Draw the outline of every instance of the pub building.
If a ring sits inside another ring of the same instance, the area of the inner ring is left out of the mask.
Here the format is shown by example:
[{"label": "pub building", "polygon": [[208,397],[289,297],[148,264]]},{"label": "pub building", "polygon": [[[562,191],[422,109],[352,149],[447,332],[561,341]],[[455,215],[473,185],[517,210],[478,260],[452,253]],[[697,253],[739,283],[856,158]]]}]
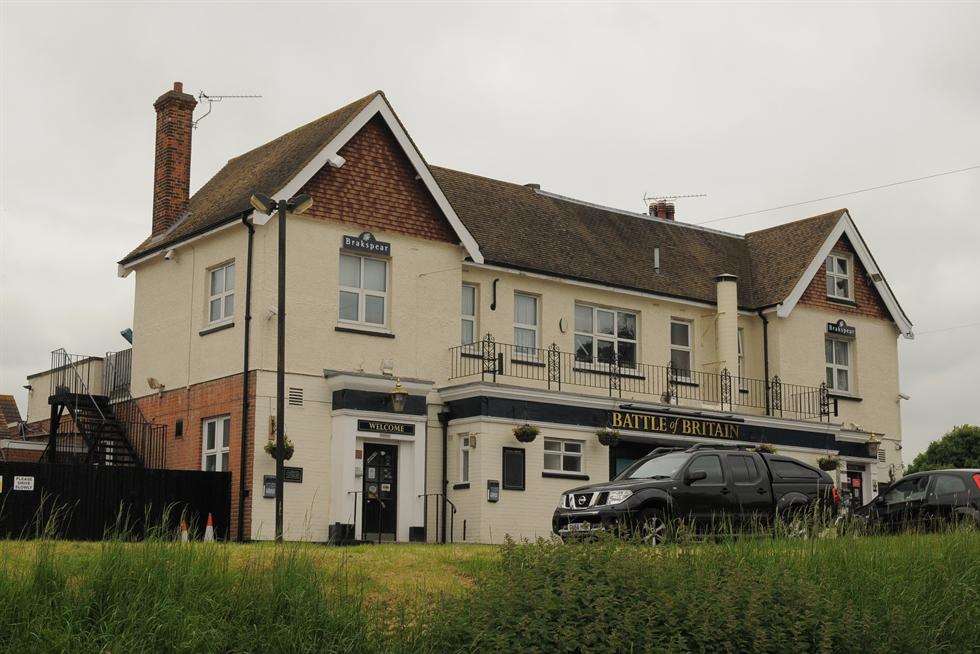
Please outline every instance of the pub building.
[{"label": "pub building", "polygon": [[[193,99],[178,83],[157,100],[156,162],[150,235],[118,262],[120,276],[136,275],[128,389],[149,421],[166,426],[167,466],[232,471],[232,538],[271,539],[274,532],[275,461],[265,449],[276,428],[278,222],[251,208],[250,195],[257,191],[277,199],[309,194],[313,206],[286,217],[285,434],[292,446],[284,488],[286,539],[338,542],[347,540],[488,542],[550,535],[550,518],[561,493],[576,485],[607,480],[655,447],[708,443],[766,444],[809,463],[836,455],[835,480],[860,503],[902,472],[897,338],[912,338],[912,327],[846,208],[741,235],[681,222],[670,203],[657,201],[644,213],[607,207],[545,190],[537,184],[503,181],[429,164],[380,90],[231,159],[191,196],[189,192]],[[602,445],[596,432],[603,427],[615,431]],[[41,419],[45,397],[33,398]]]}]

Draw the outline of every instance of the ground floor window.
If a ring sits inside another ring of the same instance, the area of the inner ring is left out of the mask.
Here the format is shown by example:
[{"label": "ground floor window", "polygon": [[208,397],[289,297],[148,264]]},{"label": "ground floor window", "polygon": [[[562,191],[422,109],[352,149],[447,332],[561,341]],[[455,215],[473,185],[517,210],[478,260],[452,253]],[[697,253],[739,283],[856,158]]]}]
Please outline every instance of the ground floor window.
[{"label": "ground floor window", "polygon": [[502,454],[503,461],[502,480],[503,480],[502,487],[506,490],[525,490],[525,450],[520,448],[512,448],[504,447]]},{"label": "ground floor window", "polygon": [[544,470],[554,472],[571,472],[580,473],[582,469],[582,441],[555,439],[544,439]]},{"label": "ground floor window", "polygon": [[202,470],[209,471],[229,471],[230,416],[220,416],[212,418],[204,419],[202,427]]},{"label": "ground floor window", "polygon": [[470,467],[471,443],[471,436],[468,434],[462,434],[460,437],[460,464],[459,481],[464,483],[470,481],[469,474]]}]

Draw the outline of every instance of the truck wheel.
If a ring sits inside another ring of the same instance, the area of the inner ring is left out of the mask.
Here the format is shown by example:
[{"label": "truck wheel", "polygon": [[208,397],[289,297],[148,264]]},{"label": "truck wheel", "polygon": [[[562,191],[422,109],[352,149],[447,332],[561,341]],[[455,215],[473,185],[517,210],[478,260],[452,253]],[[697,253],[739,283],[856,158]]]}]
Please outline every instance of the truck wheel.
[{"label": "truck wheel", "polygon": [[644,544],[654,546],[662,544],[666,541],[668,528],[667,523],[662,513],[656,509],[649,508],[641,511],[637,517],[636,524],[636,534]]}]

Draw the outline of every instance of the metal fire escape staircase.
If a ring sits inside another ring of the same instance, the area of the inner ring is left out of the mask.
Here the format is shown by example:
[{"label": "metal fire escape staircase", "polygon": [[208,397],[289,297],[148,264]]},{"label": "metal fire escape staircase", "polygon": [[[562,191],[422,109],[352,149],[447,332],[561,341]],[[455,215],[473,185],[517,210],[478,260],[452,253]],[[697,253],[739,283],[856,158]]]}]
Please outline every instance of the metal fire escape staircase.
[{"label": "metal fire escape staircase", "polygon": [[[97,465],[145,467],[144,462],[130,440],[130,433],[135,425],[116,416],[116,408],[121,406],[111,402],[108,394],[94,394],[91,389],[94,382],[103,382],[103,376],[97,366],[99,359],[68,354],[62,348],[52,354],[50,407],[51,411],[50,436],[48,444],[40,461]],[[65,411],[72,420],[66,420]]]}]

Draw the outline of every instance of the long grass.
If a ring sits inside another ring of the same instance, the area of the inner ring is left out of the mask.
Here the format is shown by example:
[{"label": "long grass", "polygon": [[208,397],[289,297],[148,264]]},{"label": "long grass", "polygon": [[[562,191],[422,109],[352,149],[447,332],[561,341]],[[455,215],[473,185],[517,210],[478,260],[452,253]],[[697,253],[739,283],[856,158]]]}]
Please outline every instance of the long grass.
[{"label": "long grass", "polygon": [[569,545],[547,542],[508,544],[500,548],[456,546],[373,546],[350,549],[303,545],[180,544],[164,534],[137,544],[112,539],[103,543],[73,544],[48,540],[0,543],[0,652],[124,652],[141,651],[240,652],[755,652],[848,651],[957,652],[976,650],[980,626],[980,532],[954,531],[940,534],[805,539],[754,538],[705,543],[683,542],[656,549],[612,540]]}]

